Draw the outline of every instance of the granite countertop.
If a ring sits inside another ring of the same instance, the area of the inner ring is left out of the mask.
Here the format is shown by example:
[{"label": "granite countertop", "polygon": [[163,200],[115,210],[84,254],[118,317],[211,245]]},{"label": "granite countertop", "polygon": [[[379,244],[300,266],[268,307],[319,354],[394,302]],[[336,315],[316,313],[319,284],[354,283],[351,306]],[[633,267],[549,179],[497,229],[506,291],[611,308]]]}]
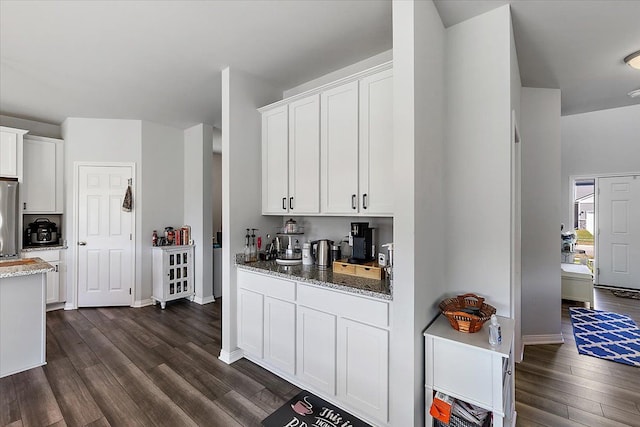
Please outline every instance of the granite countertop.
[{"label": "granite countertop", "polygon": [[50,250],[55,250],[68,249],[68,246],[64,245],[52,245],[48,246],[44,245],[43,246],[25,247],[22,248],[22,252],[32,252]]},{"label": "granite countertop", "polygon": [[388,280],[377,280],[335,273],[330,268],[323,270],[319,269],[315,266],[298,265],[294,266],[285,266],[279,265],[274,261],[261,261],[249,263],[238,261],[235,266],[242,269],[261,273],[265,273],[286,279],[299,281],[353,293],[369,296],[380,299],[392,300],[392,290]]},{"label": "granite countertop", "polygon": [[53,266],[39,258],[29,258],[27,259],[20,259],[0,261],[0,279],[20,276],[24,276],[36,274],[40,274],[55,270]]}]

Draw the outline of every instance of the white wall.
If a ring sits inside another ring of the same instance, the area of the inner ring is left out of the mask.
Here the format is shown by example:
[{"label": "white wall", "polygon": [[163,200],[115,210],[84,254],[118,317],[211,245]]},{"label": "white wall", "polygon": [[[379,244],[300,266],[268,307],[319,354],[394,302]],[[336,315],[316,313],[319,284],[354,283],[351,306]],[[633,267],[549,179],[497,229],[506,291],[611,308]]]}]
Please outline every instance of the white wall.
[{"label": "white wall", "polygon": [[212,224],[210,220],[212,216],[211,155],[211,145],[213,130],[211,126],[200,124],[184,130],[184,222],[191,226],[192,239],[195,243],[194,258],[194,275],[195,301],[200,304],[213,302],[213,275]]},{"label": "white wall", "polygon": [[136,229],[137,246],[136,261],[137,288],[136,295],[137,305],[143,305],[148,303],[152,294],[152,243],[151,238],[153,230],[157,230],[160,236],[166,226],[179,227],[183,224],[183,207],[181,203],[184,186],[183,154],[182,150],[184,135],[182,130],[158,124],[144,121],[142,126],[141,162],[138,166],[139,181],[137,186],[142,190],[137,193],[134,208],[141,213]]},{"label": "white wall", "polygon": [[446,48],[446,106],[445,184],[447,223],[446,232],[447,246],[446,253],[447,289],[450,295],[474,292],[486,297],[488,303],[496,307],[499,314],[510,316],[511,250],[511,81],[510,11],[507,5],[448,28]]},{"label": "white wall", "polygon": [[243,251],[245,228],[250,227],[268,230],[277,226],[279,217],[261,217],[261,117],[257,108],[276,101],[281,98],[281,93],[266,82],[239,70],[227,68],[222,71],[222,155],[223,241],[222,312],[222,346],[220,359],[228,363],[236,359],[240,353],[237,347],[237,301],[235,254]]},{"label": "white wall", "polygon": [[560,257],[560,189],[558,185],[560,178],[560,118],[561,95],[559,89],[522,88],[520,129],[522,156],[522,300],[526,302],[522,306],[522,332],[525,342],[531,342],[549,340],[552,336],[561,337],[561,302],[559,261]]},{"label": "white wall", "polygon": [[60,125],[46,123],[30,120],[13,117],[4,115],[0,115],[0,126],[4,126],[27,130],[28,130],[30,135],[34,135],[55,138],[60,138],[62,137]]},{"label": "white wall", "polygon": [[[77,237],[77,231],[73,227],[75,216],[73,209],[74,191],[75,187],[73,178],[75,162],[131,162],[139,165],[141,158],[141,122],[133,120],[119,120],[68,118],[62,125],[62,136],[65,141],[65,181],[67,190],[65,204],[64,226],[69,247],[66,254],[67,272],[67,297],[66,308],[73,308],[76,304],[75,295],[72,291],[75,280]],[[140,168],[136,170],[137,175],[134,179],[134,203],[141,191]],[[136,218],[136,223],[140,224],[141,210],[134,206],[134,214]],[[135,268],[137,279],[140,276],[139,268]],[[136,246],[136,251],[141,250]]]},{"label": "white wall", "polygon": [[561,220],[568,228],[572,227],[573,221],[573,209],[572,192],[569,181],[570,176],[636,172],[640,171],[640,105],[630,106],[562,117],[561,122],[562,141],[561,160]]},{"label": "white wall", "polygon": [[416,1],[393,1],[393,21],[394,91],[394,187],[400,190],[395,193],[395,213],[393,227],[395,250],[395,262],[390,344],[390,426],[424,426],[424,348],[422,331],[437,314],[437,304],[444,293],[445,285],[443,248],[445,241],[443,181],[443,128],[444,44],[445,32],[437,10],[432,2]]}]

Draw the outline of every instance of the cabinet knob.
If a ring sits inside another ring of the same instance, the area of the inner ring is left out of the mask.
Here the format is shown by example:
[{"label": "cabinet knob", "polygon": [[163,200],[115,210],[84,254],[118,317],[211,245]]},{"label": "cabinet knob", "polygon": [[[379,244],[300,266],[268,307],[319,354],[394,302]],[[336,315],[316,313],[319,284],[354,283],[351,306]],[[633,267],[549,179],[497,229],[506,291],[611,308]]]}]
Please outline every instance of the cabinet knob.
[{"label": "cabinet knob", "polygon": [[282,200],[282,209],[285,210],[286,210],[286,197],[283,197]]},{"label": "cabinet knob", "polygon": [[507,370],[507,372],[505,372],[509,375],[512,375],[512,371],[511,370]]},{"label": "cabinet knob", "polygon": [[292,210],[293,210],[292,201],[293,203],[293,197],[290,197],[289,200],[289,209]]},{"label": "cabinet knob", "polygon": [[363,201],[363,209],[367,209],[367,197],[368,199],[367,193],[364,193],[362,197]]},{"label": "cabinet knob", "polygon": [[356,194],[353,194],[352,197],[352,209],[356,210],[355,209],[357,208],[356,204],[357,202],[357,198]]}]

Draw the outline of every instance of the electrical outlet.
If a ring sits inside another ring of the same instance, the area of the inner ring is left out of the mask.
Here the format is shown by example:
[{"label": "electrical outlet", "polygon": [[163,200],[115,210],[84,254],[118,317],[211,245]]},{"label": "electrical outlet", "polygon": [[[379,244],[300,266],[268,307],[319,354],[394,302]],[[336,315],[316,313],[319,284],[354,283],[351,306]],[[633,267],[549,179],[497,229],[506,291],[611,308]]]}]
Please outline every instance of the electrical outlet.
[{"label": "electrical outlet", "polygon": [[384,267],[387,265],[386,260],[387,256],[383,253],[379,253],[378,256],[378,262],[379,266]]}]

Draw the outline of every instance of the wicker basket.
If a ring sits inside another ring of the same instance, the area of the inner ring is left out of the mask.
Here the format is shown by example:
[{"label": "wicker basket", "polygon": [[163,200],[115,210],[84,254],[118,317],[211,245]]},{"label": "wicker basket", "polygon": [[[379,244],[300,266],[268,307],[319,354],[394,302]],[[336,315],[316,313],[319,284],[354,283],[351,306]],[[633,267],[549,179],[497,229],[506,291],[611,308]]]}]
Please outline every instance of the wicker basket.
[{"label": "wicker basket", "polygon": [[484,303],[484,298],[478,296],[472,293],[461,295],[456,297],[443,300],[439,305],[440,310],[447,318],[453,328],[461,332],[472,333],[478,332],[486,321],[490,319],[491,315],[496,313],[496,309],[491,305]]}]

